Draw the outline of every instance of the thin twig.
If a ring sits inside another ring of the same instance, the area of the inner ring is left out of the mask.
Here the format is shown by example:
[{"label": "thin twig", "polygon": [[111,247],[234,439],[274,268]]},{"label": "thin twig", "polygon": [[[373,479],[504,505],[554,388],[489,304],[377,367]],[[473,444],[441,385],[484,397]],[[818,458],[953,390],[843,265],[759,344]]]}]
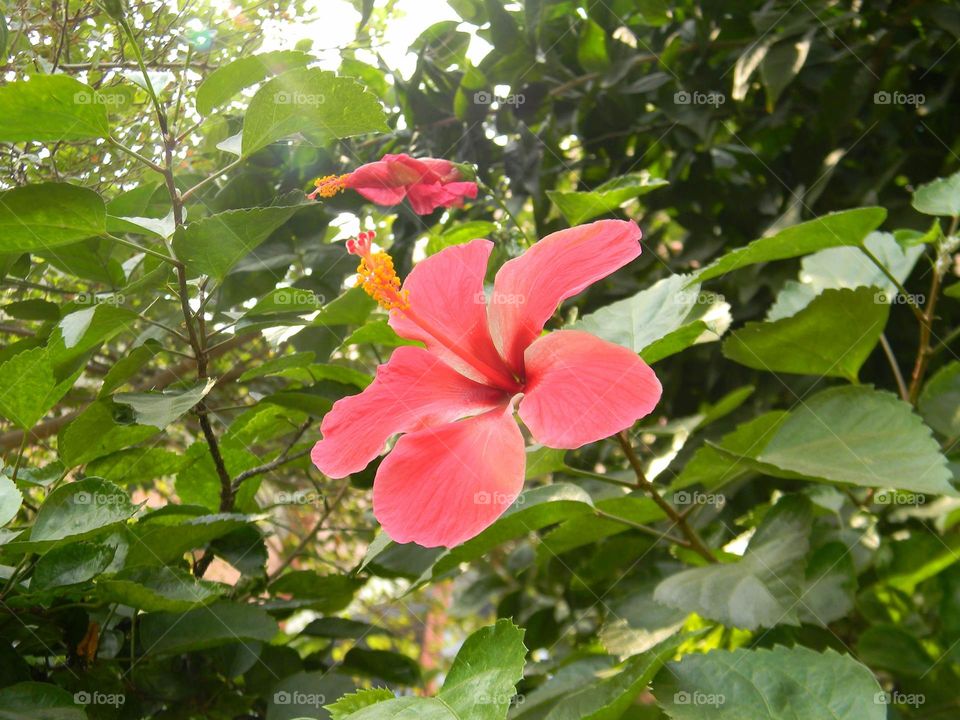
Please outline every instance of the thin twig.
[{"label": "thin twig", "polygon": [[297,546],[272,573],[269,574],[267,580],[268,584],[274,581],[303,551],[313,540],[316,534],[321,530],[324,523],[329,517],[340,503],[350,486],[349,479],[345,479],[334,498],[326,507],[324,512],[315,524],[301,540]]},{"label": "thin twig", "polygon": [[889,342],[886,337],[885,333],[881,333],[880,338],[880,343],[886,357],[894,375],[901,397],[906,402],[910,402],[909,391],[895,356]]},{"label": "thin twig", "polygon": [[635,473],[638,487],[648,493],[656,504],[681,531],[686,538],[692,549],[710,563],[719,562],[714,554],[689,524],[686,518],[682,515],[660,495],[656,487],[646,477],[644,469],[631,444],[626,431],[622,431],[615,436]]},{"label": "thin twig", "polygon": [[310,418],[301,424],[282,452],[274,460],[242,472],[233,480],[233,487],[235,492],[240,487],[242,483],[251,478],[271,471],[283,465],[288,462],[291,462],[304,456],[309,453],[309,449],[298,452],[291,455],[290,451],[314,421]]}]

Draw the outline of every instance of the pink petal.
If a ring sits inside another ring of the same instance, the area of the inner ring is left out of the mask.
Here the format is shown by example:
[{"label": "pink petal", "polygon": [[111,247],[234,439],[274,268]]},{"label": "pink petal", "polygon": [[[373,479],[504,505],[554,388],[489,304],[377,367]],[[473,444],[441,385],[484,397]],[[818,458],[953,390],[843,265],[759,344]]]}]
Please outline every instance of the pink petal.
[{"label": "pink petal", "polygon": [[323,438],[314,446],[311,456],[316,467],[330,477],[339,478],[361,470],[382,451],[387,441],[393,434],[419,429],[427,425],[450,422],[467,415],[486,411],[503,403],[506,397],[504,393],[466,378],[423,348],[404,346],[396,349],[388,362],[378,368],[375,380],[363,392],[338,400],[324,418],[321,427]]},{"label": "pink petal", "polygon": [[400,336],[424,342],[429,350],[469,377],[505,388],[518,389],[494,345],[488,327],[483,282],[487,264],[493,245],[489,240],[477,239],[468,243],[447,248],[417,264],[405,280],[402,288],[408,292],[409,310],[392,310],[389,323]]},{"label": "pink petal", "polygon": [[573,449],[612,435],[633,425],[636,420],[649,414],[659,401],[662,390],[654,371],[631,350],[600,339],[585,332],[568,330],[554,332],[535,341],[525,352],[527,383],[524,397],[519,406],[519,415],[537,441],[550,447]]},{"label": "pink petal", "polygon": [[591,284],[615,271],[640,256],[640,228],[632,221],[602,220],[554,233],[540,240],[521,256],[505,263],[497,273],[489,309],[491,332],[497,346],[510,366],[517,372],[521,372],[524,351],[541,332],[545,324],[562,301],[581,292]]},{"label": "pink petal", "polygon": [[473,182],[453,182],[445,184],[418,183],[408,187],[408,195],[413,211],[418,214],[429,214],[439,207],[458,207],[462,205],[464,198],[475,198],[477,194],[477,185]]},{"label": "pink petal", "polygon": [[505,406],[463,421],[432,427],[402,436],[381,464],[375,478],[373,496],[374,514],[390,538],[399,543],[413,542],[426,547],[451,547],[475,536],[494,522],[513,502],[522,489],[525,466],[524,442],[509,403]]}]

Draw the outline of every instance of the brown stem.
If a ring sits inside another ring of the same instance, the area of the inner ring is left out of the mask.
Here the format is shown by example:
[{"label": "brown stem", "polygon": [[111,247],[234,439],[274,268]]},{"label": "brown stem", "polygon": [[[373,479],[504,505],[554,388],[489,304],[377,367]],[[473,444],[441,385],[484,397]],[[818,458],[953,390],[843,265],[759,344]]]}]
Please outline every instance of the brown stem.
[{"label": "brown stem", "polygon": [[940,291],[948,253],[944,248],[952,245],[952,239],[956,234],[960,216],[955,216],[951,224],[947,238],[937,251],[929,292],[922,318],[918,348],[911,377],[909,392],[909,403],[916,405],[930,359],[933,353],[930,342],[932,334],[932,327],[935,317],[935,311]]},{"label": "brown stem", "polygon": [[656,504],[681,531],[692,549],[710,563],[719,562],[714,554],[689,524],[684,516],[680,513],[661,496],[655,486],[647,479],[641,462],[633,449],[626,431],[621,431],[616,437],[637,478],[637,486],[649,494]]}]

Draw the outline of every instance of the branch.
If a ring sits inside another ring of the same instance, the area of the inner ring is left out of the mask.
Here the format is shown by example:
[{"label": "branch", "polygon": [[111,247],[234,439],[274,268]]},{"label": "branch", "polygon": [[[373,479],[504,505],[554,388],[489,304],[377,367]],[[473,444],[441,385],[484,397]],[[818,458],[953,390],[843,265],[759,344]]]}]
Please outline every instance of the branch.
[{"label": "branch", "polygon": [[681,531],[692,549],[710,563],[717,563],[718,561],[716,557],[682,515],[660,495],[656,487],[647,479],[641,463],[629,441],[626,431],[621,431],[616,437],[637,477],[637,486],[647,492],[658,506],[673,522]]},{"label": "branch", "polygon": [[313,422],[313,418],[308,418],[308,420],[301,424],[284,449],[275,459],[269,462],[242,472],[234,479],[232,484],[234,492],[238,490],[242,483],[251,478],[271,471],[287,463],[295,460],[308,454],[311,450],[307,449],[290,455],[290,451],[303,435]]}]

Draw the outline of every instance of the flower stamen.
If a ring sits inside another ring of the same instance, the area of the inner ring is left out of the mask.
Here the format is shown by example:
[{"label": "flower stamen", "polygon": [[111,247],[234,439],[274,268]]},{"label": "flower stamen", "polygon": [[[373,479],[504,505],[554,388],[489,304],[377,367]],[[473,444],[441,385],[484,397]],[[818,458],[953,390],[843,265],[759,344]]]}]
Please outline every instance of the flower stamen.
[{"label": "flower stamen", "polygon": [[409,308],[408,290],[401,290],[401,282],[396,272],[392,257],[384,251],[373,252],[371,242],[376,233],[370,232],[360,232],[357,238],[353,238],[347,241],[346,246],[348,252],[361,258],[357,269],[358,283],[380,306],[387,310],[405,310]]},{"label": "flower stamen", "polygon": [[347,174],[342,175],[329,175],[318,178],[314,180],[315,190],[307,196],[310,200],[318,197],[329,198],[334,196],[346,189],[345,181]]}]

